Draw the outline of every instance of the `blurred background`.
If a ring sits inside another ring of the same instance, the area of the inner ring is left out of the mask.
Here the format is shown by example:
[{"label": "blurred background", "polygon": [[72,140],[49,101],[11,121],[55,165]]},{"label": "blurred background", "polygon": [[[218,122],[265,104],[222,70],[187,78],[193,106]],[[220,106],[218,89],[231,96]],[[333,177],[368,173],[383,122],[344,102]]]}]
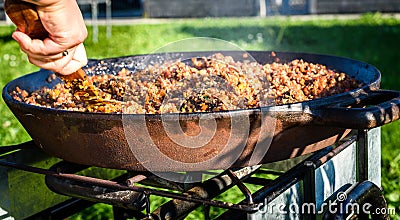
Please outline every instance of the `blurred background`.
[{"label": "blurred background", "polygon": [[[247,16],[262,16],[285,15],[333,14],[347,14],[351,13],[380,12],[391,13],[400,11],[400,2],[396,0],[338,0],[334,1],[326,0],[214,0],[173,0],[169,1],[157,0],[77,0],[85,17],[90,18],[92,15],[92,8],[98,9],[98,18],[105,18],[108,6],[113,18],[137,18],[141,17],[152,18],[172,18],[195,17],[224,17]],[[5,14],[1,7],[0,19],[5,20]],[[4,0],[0,0],[1,6]]]},{"label": "blurred background", "polygon": [[[400,90],[400,0],[228,0],[77,0],[88,25],[89,36],[85,43],[89,58],[106,58],[149,53],[171,42],[192,37],[213,37],[231,42],[246,50],[266,50],[320,53],[347,57],[369,63],[377,67],[382,73],[382,89]],[[400,219],[400,121],[382,127],[382,188],[389,207],[395,209],[397,214],[392,215],[391,219]],[[31,65],[10,36],[15,28],[7,19],[2,8],[0,8],[0,88],[13,79],[38,69]],[[1,99],[0,104],[0,146],[12,145],[30,140],[28,135]],[[75,215],[70,219],[112,219],[112,207],[100,204]],[[187,219],[198,219],[201,214],[191,214]]]}]

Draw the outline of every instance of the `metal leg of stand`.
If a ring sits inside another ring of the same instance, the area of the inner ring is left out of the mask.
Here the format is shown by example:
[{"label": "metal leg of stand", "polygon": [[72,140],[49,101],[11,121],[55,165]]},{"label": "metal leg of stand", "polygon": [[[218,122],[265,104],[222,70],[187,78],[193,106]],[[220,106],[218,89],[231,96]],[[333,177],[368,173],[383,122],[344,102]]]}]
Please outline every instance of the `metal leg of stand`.
[{"label": "metal leg of stand", "polygon": [[[316,195],[315,178],[315,174],[316,166],[314,162],[310,161],[305,161],[304,164],[305,168],[307,169],[303,180],[304,189],[304,203],[312,204],[316,204]],[[304,215],[304,219],[307,220],[315,220],[316,218],[316,214],[314,213],[305,213]]]},{"label": "metal leg of stand", "polygon": [[98,19],[97,21],[98,13],[98,6],[97,8],[98,3],[97,1],[93,1],[91,5],[92,15],[93,34],[92,37],[93,42],[97,43],[98,41]]},{"label": "metal leg of stand", "polygon": [[111,37],[112,33],[111,18],[112,20],[111,13],[112,13],[111,6],[111,0],[106,0],[106,24],[107,28],[106,33],[106,37],[109,38]]},{"label": "metal leg of stand", "polygon": [[381,186],[381,138],[380,140],[381,134],[381,128],[376,128],[368,130],[358,130],[358,155],[357,174],[358,182],[362,182],[368,180],[372,182],[379,187]]}]

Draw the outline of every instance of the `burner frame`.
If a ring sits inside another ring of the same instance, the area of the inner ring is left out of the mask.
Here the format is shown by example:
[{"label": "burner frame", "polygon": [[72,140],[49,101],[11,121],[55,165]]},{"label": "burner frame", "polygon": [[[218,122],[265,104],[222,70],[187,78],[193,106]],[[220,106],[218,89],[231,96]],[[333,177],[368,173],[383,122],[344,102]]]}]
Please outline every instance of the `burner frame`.
[{"label": "burner frame", "polygon": [[[139,180],[143,180],[148,178],[143,173],[125,178],[125,182],[120,179],[114,181],[88,177],[66,172],[59,168],[46,169],[4,160],[0,160],[0,166],[12,168],[29,172],[45,175],[47,183],[52,178],[65,180],[75,182],[82,184],[93,184],[98,187],[110,190],[114,192],[121,191],[130,191],[140,193],[144,196],[144,207],[146,211],[146,215],[140,217],[163,217],[160,215],[172,215],[168,210],[174,202],[181,206],[178,213],[171,213],[178,218],[187,215],[187,211],[192,210],[201,205],[205,206],[205,215],[208,220],[210,207],[217,207],[229,210],[218,218],[222,219],[226,216],[243,216],[243,214],[252,219],[262,219],[261,210],[280,195],[302,180],[304,185],[311,187],[303,187],[303,202],[308,203],[317,204],[317,189],[318,185],[315,183],[316,175],[314,171],[351,146],[356,148],[356,166],[357,174],[356,181],[349,189],[367,185],[366,190],[373,191],[379,194],[380,180],[380,170],[377,172],[376,165],[378,162],[380,168],[380,128],[368,130],[363,130],[353,131],[346,140],[336,146],[330,146],[313,154],[280,176],[276,179],[269,182],[261,189],[252,194],[247,187],[243,184],[242,179],[246,182],[253,181],[249,175],[255,172],[261,166],[255,166],[234,170],[230,169],[225,171],[213,179],[206,181],[203,185],[211,184],[215,184],[215,178],[223,179],[231,184],[229,188],[232,186],[238,186],[243,195],[246,199],[240,203],[234,204],[215,200],[212,198],[205,198],[200,195],[196,197],[174,192],[168,192],[147,187],[139,187],[134,184]],[[150,213],[150,195],[157,195],[174,199],[160,207],[152,213]],[[4,147],[0,148],[0,155],[12,154],[19,150],[24,150],[33,146],[31,141],[20,145]],[[68,205],[85,204],[85,201],[78,199],[70,199],[65,202],[64,207]],[[126,209],[135,209],[135,208],[113,204],[116,212],[126,212]],[[195,186],[195,192],[199,192],[200,189],[207,193],[207,187]],[[54,213],[48,210],[37,213],[36,216]],[[304,215],[306,219],[316,219],[316,215]],[[180,190],[193,187],[183,185]],[[77,169],[84,169],[84,166],[77,166]],[[224,191],[228,189],[224,188],[219,191]],[[86,206],[94,203],[88,202]],[[170,184],[173,188],[175,184]],[[382,206],[386,206],[385,201]]]}]

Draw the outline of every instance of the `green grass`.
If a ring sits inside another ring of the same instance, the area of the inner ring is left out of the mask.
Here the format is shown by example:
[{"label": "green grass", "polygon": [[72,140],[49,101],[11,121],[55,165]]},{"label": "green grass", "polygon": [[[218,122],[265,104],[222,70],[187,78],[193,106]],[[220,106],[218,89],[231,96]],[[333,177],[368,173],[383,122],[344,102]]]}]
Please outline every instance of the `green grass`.
[{"label": "green grass", "polygon": [[[225,40],[233,43],[244,49],[287,51],[296,51],[337,55],[364,61],[377,67],[382,73],[382,89],[400,90],[400,20],[390,17],[385,17],[379,14],[367,14],[357,19],[322,19],[300,20],[292,17],[264,18],[252,18],[192,19],[174,20],[157,24],[140,24],[125,26],[113,26],[113,36],[109,39],[105,37],[105,27],[100,27],[99,43],[92,42],[90,35],[85,43],[87,49],[88,57],[93,58],[113,57],[137,54],[150,53],[168,43],[192,37],[211,37]],[[400,121],[383,127],[382,138],[382,184],[385,195],[390,207],[396,208],[397,215],[390,217],[400,220]],[[26,56],[19,52],[17,45],[10,37],[13,27],[2,26],[0,30],[0,88],[12,79],[38,69],[26,62]],[[30,140],[28,136],[1,99],[0,104],[0,145],[7,145]],[[110,209],[99,205],[97,210],[106,209],[105,213],[110,214]],[[94,212],[94,208],[86,212]],[[91,28],[87,28],[91,34]],[[104,218],[110,217],[104,214]]]}]

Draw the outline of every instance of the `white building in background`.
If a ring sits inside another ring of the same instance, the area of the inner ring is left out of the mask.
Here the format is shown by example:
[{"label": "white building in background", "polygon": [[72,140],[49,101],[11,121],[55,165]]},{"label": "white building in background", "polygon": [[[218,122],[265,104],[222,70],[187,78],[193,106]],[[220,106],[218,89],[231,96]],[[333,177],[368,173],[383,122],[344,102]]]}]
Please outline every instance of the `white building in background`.
[{"label": "white building in background", "polygon": [[281,15],[306,14],[323,14],[346,13],[385,12],[400,12],[400,0],[167,0],[143,0],[143,15],[147,17],[213,17],[236,16],[258,16]]}]

